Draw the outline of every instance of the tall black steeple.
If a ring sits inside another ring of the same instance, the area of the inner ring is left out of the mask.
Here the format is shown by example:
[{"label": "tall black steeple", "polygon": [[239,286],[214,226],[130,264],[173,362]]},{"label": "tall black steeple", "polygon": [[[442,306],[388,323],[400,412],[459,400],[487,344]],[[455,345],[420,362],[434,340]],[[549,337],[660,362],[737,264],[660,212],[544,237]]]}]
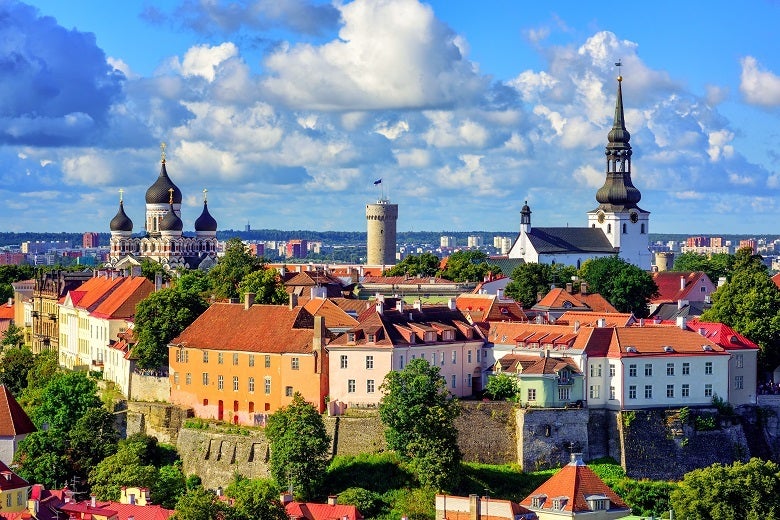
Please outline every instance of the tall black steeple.
[{"label": "tall black steeple", "polygon": [[630,142],[630,134],[627,130],[625,125],[622,95],[622,76],[618,76],[617,96],[613,126],[608,135],[608,142],[605,153],[606,157],[606,182],[597,192],[596,199],[599,203],[598,209],[609,212],[621,211],[636,208],[641,198],[641,194],[637,188],[633,186],[631,178],[631,160],[632,152]]}]

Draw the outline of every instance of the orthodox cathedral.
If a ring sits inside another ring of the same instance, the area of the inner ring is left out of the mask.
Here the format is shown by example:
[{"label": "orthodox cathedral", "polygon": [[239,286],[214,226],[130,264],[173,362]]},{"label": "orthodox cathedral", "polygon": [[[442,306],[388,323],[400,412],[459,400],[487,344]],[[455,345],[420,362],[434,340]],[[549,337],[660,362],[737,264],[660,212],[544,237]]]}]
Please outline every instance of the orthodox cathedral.
[{"label": "orthodox cathedral", "polygon": [[195,236],[184,236],[181,215],[182,192],[169,178],[166,167],[165,148],[163,143],[162,150],[160,175],[146,192],[145,234],[141,236],[133,236],[133,223],[124,210],[121,189],[118,212],[110,222],[111,239],[108,267],[121,269],[140,264],[140,259],[147,258],[161,263],[167,271],[181,267],[191,269],[209,269],[217,262],[217,223],[208,210],[205,189],[202,213],[195,222]]},{"label": "orthodox cathedral", "polygon": [[631,156],[630,135],[625,125],[622,95],[622,77],[618,76],[617,96],[613,126],[608,135],[608,143],[606,147],[606,179],[604,185],[596,192],[597,207],[587,213],[588,227],[579,228],[569,227],[535,228],[531,227],[531,211],[527,203],[521,208],[520,232],[508,254],[509,258],[521,258],[528,262],[572,265],[578,267],[587,259],[607,256],[616,254],[628,262],[646,270],[651,268],[651,254],[649,248],[649,212],[637,207],[642,195],[631,181]]}]

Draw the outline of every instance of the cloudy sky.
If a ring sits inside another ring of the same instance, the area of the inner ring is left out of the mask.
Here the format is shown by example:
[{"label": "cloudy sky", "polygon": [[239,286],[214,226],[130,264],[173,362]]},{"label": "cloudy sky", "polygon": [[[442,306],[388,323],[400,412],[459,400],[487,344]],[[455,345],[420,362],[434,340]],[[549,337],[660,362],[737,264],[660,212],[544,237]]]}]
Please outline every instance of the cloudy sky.
[{"label": "cloudy sky", "polygon": [[5,209],[1,231],[107,231],[123,188],[125,209],[142,232],[145,191],[159,173],[160,143],[166,142],[168,173],[184,193],[183,219],[188,230],[201,211],[204,188],[220,229],[262,228],[328,230],[365,230],[364,206],[383,194],[399,205],[399,230],[518,230],[520,206],[528,199],[536,226],[583,226],[604,178],[604,147],[614,111],[618,59],[622,62],[624,105],[634,153],[633,178],[642,195],[641,207],[651,212],[651,232],[780,234],[780,55],[777,44],[780,3],[771,1],[648,2],[566,2],[366,0],[192,0],[124,1],[0,0],[0,203]]}]

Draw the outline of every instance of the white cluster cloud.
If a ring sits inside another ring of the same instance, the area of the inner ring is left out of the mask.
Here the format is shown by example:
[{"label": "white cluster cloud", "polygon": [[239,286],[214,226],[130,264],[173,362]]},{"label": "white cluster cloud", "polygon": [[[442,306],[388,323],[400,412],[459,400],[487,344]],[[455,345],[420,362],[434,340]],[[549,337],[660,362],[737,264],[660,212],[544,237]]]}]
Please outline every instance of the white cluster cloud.
[{"label": "white cluster cloud", "polygon": [[741,61],[742,68],[741,77],[740,90],[748,103],[754,104],[765,107],[775,107],[780,106],[780,76],[766,70],[762,70],[756,58],[749,56],[745,56]]}]

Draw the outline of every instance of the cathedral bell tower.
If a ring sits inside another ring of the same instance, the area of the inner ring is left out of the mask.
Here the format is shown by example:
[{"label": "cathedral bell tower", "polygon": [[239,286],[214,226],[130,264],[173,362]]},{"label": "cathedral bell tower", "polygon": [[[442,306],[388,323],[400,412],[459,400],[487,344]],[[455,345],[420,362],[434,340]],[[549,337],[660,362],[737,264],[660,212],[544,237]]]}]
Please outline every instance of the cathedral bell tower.
[{"label": "cathedral bell tower", "polygon": [[622,76],[618,76],[617,96],[613,126],[608,135],[608,143],[606,147],[606,179],[604,185],[596,192],[596,199],[599,204],[597,208],[588,212],[588,226],[602,230],[611,244],[619,251],[619,256],[628,262],[648,271],[651,266],[651,257],[649,249],[649,212],[637,207],[641,194],[633,184],[631,179],[632,151],[630,143],[630,133],[626,130],[622,97]]}]

